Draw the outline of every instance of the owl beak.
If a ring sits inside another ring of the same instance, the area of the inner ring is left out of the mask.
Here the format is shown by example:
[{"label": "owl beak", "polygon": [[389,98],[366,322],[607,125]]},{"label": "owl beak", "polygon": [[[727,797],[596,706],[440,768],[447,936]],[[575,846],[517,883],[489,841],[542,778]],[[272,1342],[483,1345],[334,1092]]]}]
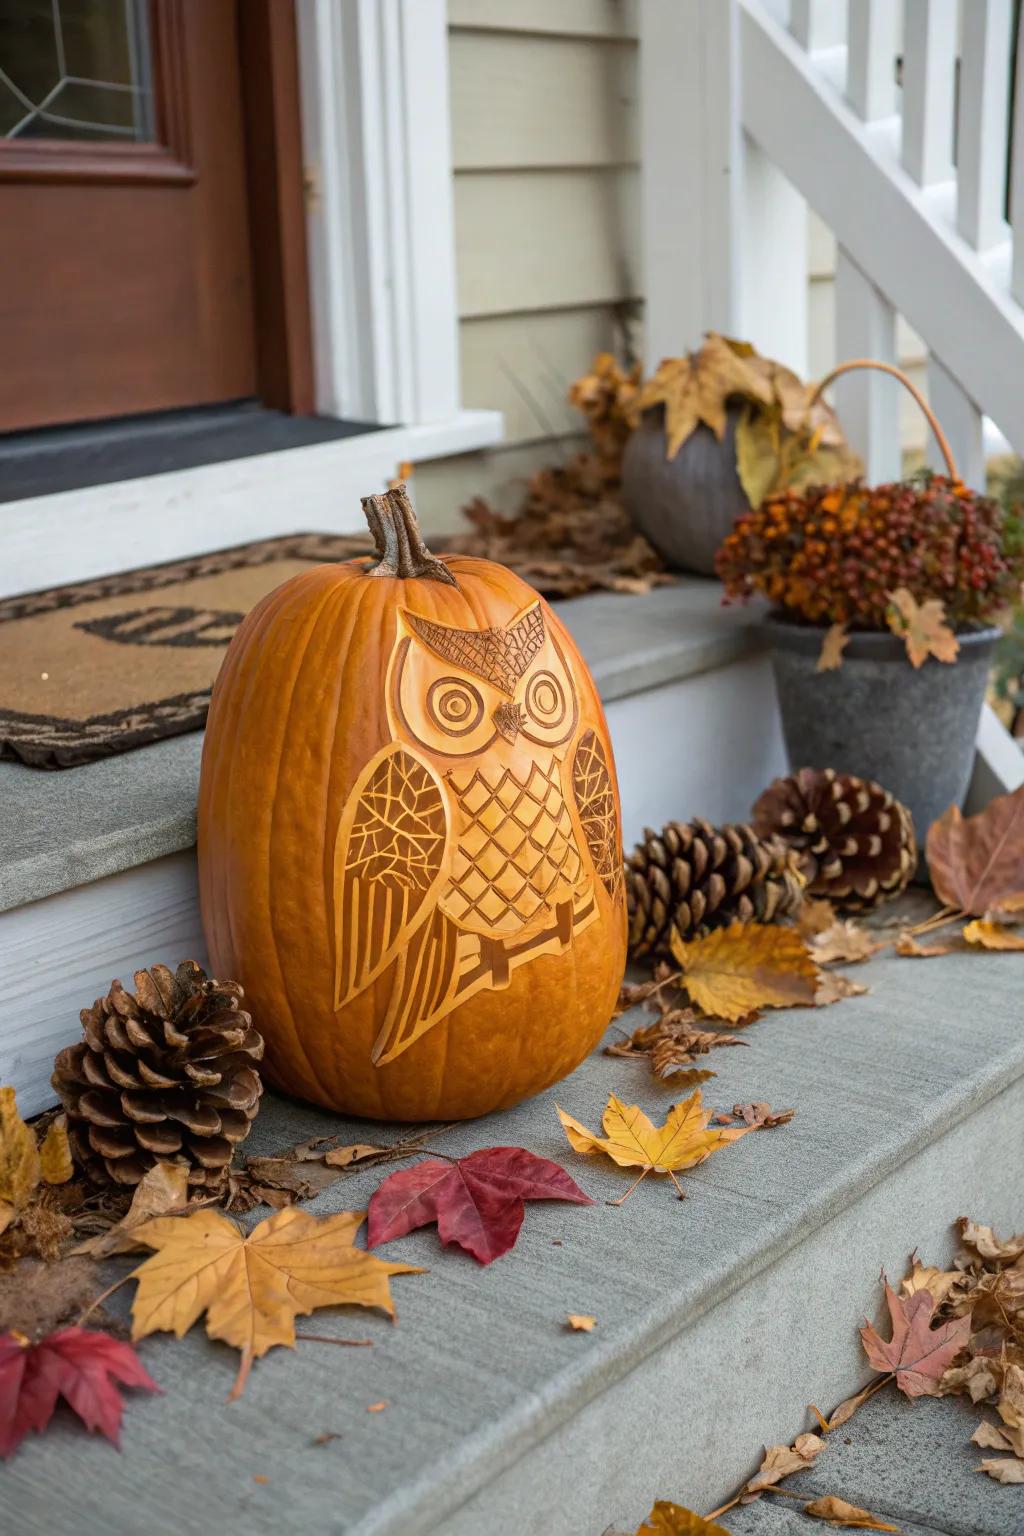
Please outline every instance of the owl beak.
[{"label": "owl beak", "polygon": [[504,701],[494,710],[492,717],[497,731],[507,743],[514,745],[522,725],[521,704]]}]

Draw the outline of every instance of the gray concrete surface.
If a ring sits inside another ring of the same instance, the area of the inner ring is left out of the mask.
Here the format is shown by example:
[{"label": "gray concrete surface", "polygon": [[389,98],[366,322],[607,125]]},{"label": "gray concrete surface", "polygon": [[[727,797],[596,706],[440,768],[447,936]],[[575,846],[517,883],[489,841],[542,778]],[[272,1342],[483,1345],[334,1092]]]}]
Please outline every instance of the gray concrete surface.
[{"label": "gray concrete surface", "polygon": [[[195,807],[202,736],[194,733],[71,770],[43,771],[7,761],[0,763],[0,911],[8,910],[194,845]],[[718,583],[683,577],[678,584],[640,597],[601,593],[554,605],[572,631],[606,702],[689,677],[726,664],[757,646],[758,607],[722,609]]]},{"label": "gray concrete surface", "polygon": [[[749,1031],[750,1047],[717,1053],[704,1097],[719,1106],[757,1097],[798,1111],[790,1126],[747,1136],[686,1178],[683,1204],[666,1180],[648,1178],[622,1208],[605,1205],[627,1188],[628,1173],[570,1152],[554,1114],[555,1101],[593,1127],[610,1090],[660,1116],[677,1095],[635,1063],[593,1054],[565,1084],[512,1111],[448,1131],[438,1145],[457,1155],[484,1145],[519,1144],[563,1162],[598,1203],[591,1207],[532,1205],[515,1251],[484,1270],[458,1251],[442,1251],[431,1228],[390,1245],[384,1252],[430,1271],[394,1279],[398,1326],[353,1309],[319,1313],[308,1331],[374,1339],[373,1349],[345,1350],[308,1342],[260,1361],[242,1401],[224,1405],[237,1357],[194,1330],[184,1341],[146,1340],[141,1355],[166,1395],[129,1402],[122,1458],[65,1422],[21,1450],[2,1475],[5,1516],[21,1536],[72,1528],[81,1536],[192,1536],[308,1532],[356,1536],[596,1536],[607,1527],[632,1531],[658,1496],[710,1509],[757,1466],[759,1445],[787,1440],[806,1426],[805,1403],[831,1406],[865,1378],[856,1327],[877,1294],[880,1266],[899,1274],[912,1247],[937,1260],[951,1249],[949,1223],[964,1212],[1005,1229],[1023,1226],[1024,1040],[1019,1008],[1021,961],[1017,955],[970,955],[920,962],[881,957],[859,971],[872,992],[825,1010],[771,1014]],[[254,1125],[253,1148],[270,1152],[316,1132],[370,1141],[397,1133],[273,1099]],[[362,1209],[382,1174],[367,1169],[318,1198],[317,1210]],[[855,1480],[831,1490],[871,1507],[875,1487]],[[595,1314],[593,1334],[566,1331],[566,1312]]]},{"label": "gray concrete surface", "polygon": [[[890,1387],[868,1402],[848,1425],[833,1433],[814,1467],[785,1481],[784,1488],[807,1501],[835,1494],[912,1536],[1020,1536],[1024,1531],[1024,1488],[1001,1485],[975,1470],[983,1458],[997,1454],[969,1444],[981,1416],[997,1423],[996,1415],[957,1398],[909,1400]],[[804,1515],[799,1500],[767,1494],[758,1502],[730,1511],[718,1521],[734,1536],[809,1536],[827,1529],[820,1521]]]}]

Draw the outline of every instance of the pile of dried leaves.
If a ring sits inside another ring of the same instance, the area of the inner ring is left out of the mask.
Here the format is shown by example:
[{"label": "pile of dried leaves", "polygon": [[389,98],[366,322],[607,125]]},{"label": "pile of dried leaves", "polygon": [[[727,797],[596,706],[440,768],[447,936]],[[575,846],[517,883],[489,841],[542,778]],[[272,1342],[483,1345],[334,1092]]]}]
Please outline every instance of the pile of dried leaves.
[{"label": "pile of dried leaves", "polygon": [[571,386],[568,399],[584,413],[593,446],[560,464],[538,471],[529,480],[522,504],[514,516],[503,516],[478,496],[463,509],[473,531],[450,538],[447,549],[499,561],[548,596],[568,597],[599,589],[638,594],[671,580],[659,556],[634,527],[619,498],[621,461],[639,381],[639,367],[624,371],[610,353],[596,357],[590,371]]},{"label": "pile of dried leaves", "polygon": [[[879,1374],[857,1393],[841,1402],[827,1419],[812,1405],[819,1432],[802,1433],[791,1445],[768,1446],[757,1472],[724,1504],[705,1517],[667,1501],[658,1501],[635,1536],[728,1536],[716,1519],[738,1504],[748,1504],[773,1491],[800,1496],[778,1486],[793,1475],[817,1464],[833,1431],[846,1424],[869,1398],[891,1385],[908,1397],[961,1395],[990,1409],[971,1437],[972,1444],[999,1454],[979,1460],[976,1470],[1003,1484],[1024,1484],[1024,1234],[1002,1241],[991,1228],[962,1217],[957,1224],[962,1245],[951,1269],[925,1267],[914,1254],[897,1291],[881,1276],[890,1324],[888,1339],[868,1322],[860,1330],[865,1356]],[[894,1531],[895,1527],[835,1495],[803,1503],[804,1513],[846,1528]]]}]

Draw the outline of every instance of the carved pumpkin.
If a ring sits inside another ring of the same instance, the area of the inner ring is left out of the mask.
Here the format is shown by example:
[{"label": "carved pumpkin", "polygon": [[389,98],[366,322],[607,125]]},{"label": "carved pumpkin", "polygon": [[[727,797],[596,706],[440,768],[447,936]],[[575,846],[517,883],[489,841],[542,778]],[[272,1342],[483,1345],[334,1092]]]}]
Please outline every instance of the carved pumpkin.
[{"label": "carved pumpkin", "polygon": [[570,1073],[601,1036],[613,1009],[625,964],[626,928],[617,792],[610,744],[595,686],[563,626],[531,588],[498,564],[469,557],[434,557],[425,549],[404,487],[362,501],[377,543],[377,558],[315,568],[282,584],[249,613],[229,647],[213,693],[202,762],[198,843],[203,920],[214,973],[239,979],[266,1042],[264,1076],[288,1093],[358,1115],[409,1120],[469,1117],[508,1106]]}]

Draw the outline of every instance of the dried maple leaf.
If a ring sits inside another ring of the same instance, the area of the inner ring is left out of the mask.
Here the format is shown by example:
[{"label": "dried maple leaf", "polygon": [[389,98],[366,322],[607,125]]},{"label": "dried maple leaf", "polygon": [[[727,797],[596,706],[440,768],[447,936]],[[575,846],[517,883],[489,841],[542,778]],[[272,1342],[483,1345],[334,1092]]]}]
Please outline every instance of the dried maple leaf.
[{"label": "dried maple leaf", "polygon": [[641,1180],[649,1172],[668,1174],[681,1196],[675,1173],[699,1165],[720,1148],[746,1134],[749,1126],[709,1129],[712,1113],[703,1106],[699,1087],[693,1095],[670,1108],[663,1126],[657,1128],[638,1106],[624,1105],[614,1094],[610,1096],[602,1117],[603,1137],[596,1135],[556,1105],[557,1112],[573,1149],[586,1155],[604,1153],[620,1166],[642,1168]]},{"label": "dried maple leaf", "polygon": [[870,1362],[876,1370],[895,1373],[896,1385],[908,1396],[939,1395],[939,1382],[944,1372],[967,1342],[970,1332],[970,1317],[963,1317],[932,1328],[930,1324],[935,1308],[935,1299],[927,1289],[918,1290],[908,1297],[899,1297],[885,1280],[885,1295],[892,1326],[892,1339],[884,1341],[872,1324],[866,1323],[860,1331],[863,1346]]},{"label": "dried maple leaf", "polygon": [[825,635],[816,665],[816,672],[835,670],[842,666],[843,652],[849,639],[849,634],[844,624],[837,623],[830,626]]},{"label": "dried maple leaf", "polygon": [[804,1505],[804,1513],[823,1520],[830,1524],[851,1528],[868,1529],[886,1532],[898,1532],[900,1528],[882,1521],[868,1511],[853,1505],[836,1496],[825,1496]]},{"label": "dried maple leaf", "polygon": [[982,919],[975,919],[965,925],[962,931],[963,938],[970,944],[995,951],[1024,951],[1024,932],[1009,927],[1003,924]]},{"label": "dried maple leaf", "polygon": [[790,1122],[796,1113],[794,1109],[773,1112],[769,1103],[763,1101],[754,1102],[734,1105],[732,1113],[752,1129],[772,1128]]},{"label": "dried maple leaf", "polygon": [[979,814],[965,819],[954,805],[928,829],[926,855],[932,882],[937,895],[949,908],[982,918],[988,910],[1003,907],[1024,892],[1024,785],[1013,792],[993,799]]},{"label": "dried maple leaf", "polygon": [[101,1433],[118,1446],[123,1407],[119,1385],[156,1392],[160,1390],[139,1362],[133,1347],[106,1334],[71,1326],[52,1333],[34,1345],[22,1334],[8,1333],[0,1337],[0,1457],[9,1457],[29,1432],[41,1432],[49,1425],[59,1397],[63,1398],[89,1431]]},{"label": "dried maple leaf", "polygon": [[826,1443],[824,1439],[812,1433],[806,1433],[798,1436],[792,1446],[776,1445],[767,1448],[760,1468],[745,1486],[744,1493],[755,1493],[777,1484],[790,1475],[813,1465]]},{"label": "dried maple leaf", "polygon": [[431,1159],[401,1170],[384,1180],[369,1203],[368,1247],[373,1248],[403,1235],[416,1228],[436,1222],[441,1243],[461,1246],[482,1264],[488,1264],[512,1248],[523,1223],[526,1199],[551,1199],[593,1204],[563,1168],[520,1147],[489,1147],[452,1162]]},{"label": "dried maple leaf", "polygon": [[378,1308],[394,1317],[388,1277],[396,1274],[421,1272],[411,1266],[382,1261],[353,1245],[364,1214],[343,1212],[321,1220],[290,1207],[259,1223],[246,1237],[230,1219],[208,1208],[183,1217],[157,1217],[134,1230],[137,1241],[157,1251],[131,1273],[138,1285],[132,1308],[132,1338],[136,1341],[156,1331],[171,1331],[180,1339],[205,1311],[207,1334],[243,1351],[233,1397],[242,1393],[252,1361],[274,1346],[295,1344],[294,1318],[322,1306],[345,1303]]},{"label": "dried maple leaf", "polygon": [[735,1021],[752,1011],[765,1006],[780,1007],[813,1004],[820,975],[803,938],[795,928],[736,922],[686,944],[674,933],[671,941],[672,951],[683,971],[686,987],[693,1001],[707,1014]]},{"label": "dried maple leaf", "polygon": [[637,1532],[635,1536],[730,1536],[724,1528],[684,1507],[668,1501],[658,1500]]},{"label": "dried maple leaf", "polygon": [[597,1319],[593,1315],[575,1314],[567,1314],[567,1325],[571,1331],[591,1332],[596,1325]]},{"label": "dried maple leaf", "polygon": [[739,397],[769,406],[774,399],[771,383],[758,368],[750,366],[752,348],[711,332],[706,337],[699,351],[688,356],[663,360],[652,378],[643,385],[635,399],[634,410],[638,414],[659,404],[664,407],[668,458],[672,460],[701,421],[721,440],[725,433],[728,401]]},{"label": "dried maple leaf", "polygon": [[901,587],[888,594],[887,621],[892,632],[904,639],[909,659],[914,668],[920,668],[930,655],[940,662],[955,663],[959,648],[959,643],[954,633],[945,621],[945,607],[939,599],[931,598],[919,604],[907,587]]},{"label": "dried maple leaf", "polygon": [[186,1209],[189,1203],[188,1184],[188,1164],[161,1161],[154,1164],[135,1187],[128,1211],[118,1223],[79,1244],[72,1250],[73,1254],[101,1257],[134,1251],[142,1245],[135,1236],[134,1230],[150,1219]]},{"label": "dried maple leaf", "polygon": [[912,1255],[910,1273],[901,1280],[900,1289],[902,1295],[908,1297],[921,1290],[928,1290],[936,1307],[942,1305],[955,1287],[962,1282],[964,1277],[959,1270],[943,1271],[935,1267],[925,1267]]},{"label": "dried maple leaf", "polygon": [[835,963],[857,963],[865,961],[886,946],[876,938],[853,918],[844,920],[837,919],[826,928],[810,937],[809,946],[814,961],[820,965]]},{"label": "dried maple leaf", "polygon": [[1024,1484],[1024,1461],[1016,1458],[982,1459],[975,1470],[985,1473],[1001,1484]]}]

